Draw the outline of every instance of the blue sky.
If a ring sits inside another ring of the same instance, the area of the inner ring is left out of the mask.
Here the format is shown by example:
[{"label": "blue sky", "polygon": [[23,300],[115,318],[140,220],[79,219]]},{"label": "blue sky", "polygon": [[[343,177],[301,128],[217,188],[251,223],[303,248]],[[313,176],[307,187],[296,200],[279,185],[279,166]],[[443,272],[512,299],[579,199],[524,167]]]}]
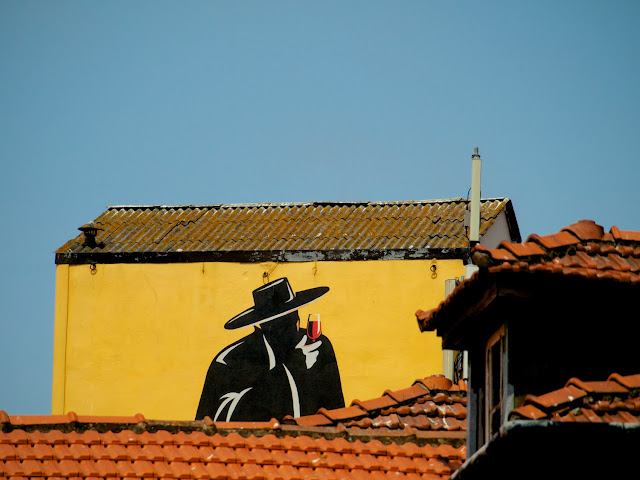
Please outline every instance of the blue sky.
[{"label": "blue sky", "polygon": [[97,217],[108,205],[143,204],[193,204],[354,200],[387,201],[466,197],[470,185],[471,155],[477,145],[483,158],[482,197],[511,197],[523,238],[531,233],[548,234],[585,217],[605,226],[639,231],[640,137],[640,2],[538,1],[534,2],[390,1],[116,1],[103,2],[6,0],[0,3],[0,74],[1,244],[4,260],[0,275],[0,408],[12,415],[50,413],[55,273],[54,250],[78,233],[77,227]]}]

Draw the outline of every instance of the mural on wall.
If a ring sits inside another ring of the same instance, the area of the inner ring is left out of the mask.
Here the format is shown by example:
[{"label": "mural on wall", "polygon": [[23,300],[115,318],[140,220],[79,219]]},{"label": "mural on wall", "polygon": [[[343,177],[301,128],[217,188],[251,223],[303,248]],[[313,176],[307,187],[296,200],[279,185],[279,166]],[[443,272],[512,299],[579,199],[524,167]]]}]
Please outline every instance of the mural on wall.
[{"label": "mural on wall", "polygon": [[281,419],[286,415],[298,416],[312,414],[322,407],[330,409],[344,407],[344,401],[339,371],[334,351],[330,341],[321,331],[319,315],[315,314],[309,315],[306,331],[301,330],[298,310],[323,296],[329,291],[329,287],[318,287],[294,293],[287,278],[281,278],[268,283],[253,291],[254,305],[226,322],[224,329],[233,329],[254,326],[253,332],[228,346],[215,356],[208,370],[195,419],[203,419],[206,415],[215,421],[267,421],[273,418]]}]

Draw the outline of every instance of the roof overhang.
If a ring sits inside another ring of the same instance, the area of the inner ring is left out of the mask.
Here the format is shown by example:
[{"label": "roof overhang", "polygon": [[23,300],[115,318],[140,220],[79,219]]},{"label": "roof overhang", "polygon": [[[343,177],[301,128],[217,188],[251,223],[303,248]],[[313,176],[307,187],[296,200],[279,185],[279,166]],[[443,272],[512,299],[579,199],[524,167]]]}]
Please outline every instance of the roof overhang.
[{"label": "roof overhang", "polygon": [[240,263],[338,261],[393,260],[461,259],[468,255],[468,248],[450,248],[446,249],[434,248],[423,248],[419,249],[378,249],[356,250],[297,250],[219,251],[157,252],[108,252],[56,253],[55,264],[116,264],[139,263],[181,263],[204,262],[229,262]]},{"label": "roof overhang", "polygon": [[493,438],[468,459],[452,476],[451,480],[533,478],[612,478],[616,475],[626,475],[622,479],[638,468],[637,448],[640,443],[640,425],[621,423],[591,423],[557,422],[546,420],[532,421],[511,421],[504,424]]},{"label": "roof overhang", "polygon": [[468,280],[463,283],[435,309],[418,318],[419,326],[422,331],[435,331],[441,337],[444,349],[469,350],[479,340],[489,336],[501,325],[509,321],[516,321],[524,314],[531,316],[537,314],[540,329],[547,321],[556,322],[560,319],[548,313],[561,311],[570,312],[574,318],[594,309],[610,308],[613,313],[635,304],[640,285],[604,279],[591,279],[576,275],[567,275],[545,271],[532,272],[515,269],[498,271],[482,268]]}]

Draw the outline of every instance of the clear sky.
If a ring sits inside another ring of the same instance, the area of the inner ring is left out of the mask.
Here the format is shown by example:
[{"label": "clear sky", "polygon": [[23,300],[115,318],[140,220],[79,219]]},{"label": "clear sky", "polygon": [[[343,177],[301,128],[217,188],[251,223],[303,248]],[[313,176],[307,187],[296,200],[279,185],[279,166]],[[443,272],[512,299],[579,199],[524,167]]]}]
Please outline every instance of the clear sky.
[{"label": "clear sky", "polygon": [[194,204],[360,200],[389,201],[466,197],[470,187],[472,147],[478,146],[483,159],[482,196],[512,198],[523,239],[531,233],[548,234],[585,217],[605,226],[640,231],[638,191],[640,184],[640,2],[550,1],[521,2],[409,1],[105,1],[0,1],[0,68],[1,250],[4,258],[0,275],[0,408],[11,414],[50,414],[55,276],[54,250],[79,233],[77,227],[97,217],[109,205],[144,204]]}]

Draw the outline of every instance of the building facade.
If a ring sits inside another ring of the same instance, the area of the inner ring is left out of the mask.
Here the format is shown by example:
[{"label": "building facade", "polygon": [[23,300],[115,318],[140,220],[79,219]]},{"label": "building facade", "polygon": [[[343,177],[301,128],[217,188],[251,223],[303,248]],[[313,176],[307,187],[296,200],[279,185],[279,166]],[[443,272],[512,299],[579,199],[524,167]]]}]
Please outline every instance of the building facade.
[{"label": "building facade", "polygon": [[[385,388],[397,389],[418,378],[442,372],[442,348],[435,334],[422,334],[411,319],[416,304],[434,307],[444,298],[444,280],[463,276],[470,252],[464,218],[469,202],[463,199],[410,202],[308,203],[189,206],[140,206],[110,207],[92,222],[80,228],[83,232],[56,251],[56,300],[52,412],[103,415],[132,415],[141,410],[150,418],[183,420],[194,419],[209,366],[217,355],[256,327],[225,330],[224,323],[255,306],[253,292],[268,283],[286,277],[294,294],[327,286],[328,293],[298,309],[302,331],[311,313],[320,315],[322,337],[330,340],[338,364],[345,404],[360,396],[367,398],[379,396]],[[503,240],[519,241],[519,231],[510,199],[482,199],[480,228],[481,243],[492,249]]]}]

